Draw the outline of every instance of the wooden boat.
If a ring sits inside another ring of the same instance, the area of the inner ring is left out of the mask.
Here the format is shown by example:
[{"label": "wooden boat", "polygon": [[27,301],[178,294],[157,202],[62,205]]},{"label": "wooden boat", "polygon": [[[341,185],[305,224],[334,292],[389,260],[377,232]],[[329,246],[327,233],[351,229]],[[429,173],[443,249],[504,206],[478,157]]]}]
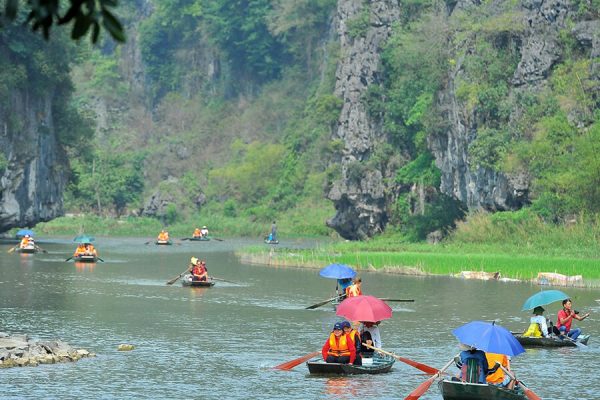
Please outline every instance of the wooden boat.
[{"label": "wooden boat", "polygon": [[202,236],[204,237],[191,237],[186,240],[193,241],[210,241],[211,239],[210,237],[206,237]]},{"label": "wooden boat", "polygon": [[469,383],[444,379],[438,383],[442,396],[444,400],[523,400],[527,399],[524,393],[521,389],[509,389],[487,384]]},{"label": "wooden boat", "polygon": [[172,245],[172,241],[170,240],[156,240],[155,243],[157,245]]},{"label": "wooden boat", "polygon": [[363,359],[363,365],[360,366],[348,364],[331,363],[327,363],[321,358],[310,360],[306,363],[309,370],[310,374],[324,375],[337,374],[335,375],[352,374],[377,374],[386,373],[390,371],[395,361],[395,358],[385,355],[376,355],[369,359],[367,358]]},{"label": "wooden boat", "polygon": [[271,244],[276,245],[274,244],[279,244],[279,241],[277,240],[271,240],[265,239],[264,243],[265,242],[267,244]]},{"label": "wooden boat", "polygon": [[93,263],[97,262],[98,258],[96,256],[92,255],[81,255],[77,256],[74,256],[73,259],[76,262],[82,262]]},{"label": "wooden boat", "polygon": [[[567,339],[561,339],[557,336],[543,337],[530,337],[519,334],[513,332],[513,334],[522,346],[527,347],[577,347],[575,341]],[[589,339],[590,335],[580,335],[576,341],[586,346]]]},{"label": "wooden boat", "polygon": [[185,274],[181,279],[182,284],[183,286],[194,287],[211,287],[215,285],[215,282],[211,280],[205,281],[196,281],[192,280],[192,275],[190,274]]},{"label": "wooden boat", "polygon": [[20,247],[15,249],[15,252],[26,254],[32,254],[37,252],[38,251],[35,246],[31,245],[29,245],[21,249]]}]

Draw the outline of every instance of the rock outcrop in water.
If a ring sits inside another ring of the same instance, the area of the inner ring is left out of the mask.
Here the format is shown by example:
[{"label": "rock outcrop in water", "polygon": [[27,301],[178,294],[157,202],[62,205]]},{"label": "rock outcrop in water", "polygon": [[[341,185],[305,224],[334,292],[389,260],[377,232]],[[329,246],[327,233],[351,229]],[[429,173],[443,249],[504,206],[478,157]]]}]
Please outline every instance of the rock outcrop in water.
[{"label": "rock outcrop in water", "polygon": [[82,358],[96,356],[85,349],[76,349],[66,343],[59,340],[45,341],[36,341],[29,339],[27,335],[9,335],[0,331],[0,368],[4,368],[22,366],[36,366],[40,364],[50,364],[76,361]]}]

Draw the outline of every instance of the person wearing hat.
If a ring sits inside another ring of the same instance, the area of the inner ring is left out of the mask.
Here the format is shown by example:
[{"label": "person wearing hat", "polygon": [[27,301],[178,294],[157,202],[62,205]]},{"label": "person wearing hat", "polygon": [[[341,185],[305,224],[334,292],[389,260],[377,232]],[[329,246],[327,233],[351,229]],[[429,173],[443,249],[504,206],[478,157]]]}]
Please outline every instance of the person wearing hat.
[{"label": "person wearing hat", "polygon": [[353,365],[362,365],[361,351],[361,347],[362,343],[360,335],[356,329],[353,329],[349,321],[343,321],[342,326],[344,333],[349,336],[352,340],[354,344],[356,352],[356,356]]},{"label": "person wearing hat", "polygon": [[30,244],[33,245],[34,245],[33,238],[29,235],[27,234],[22,237],[19,247],[22,249],[23,249],[27,248]]},{"label": "person wearing hat", "polygon": [[207,230],[207,226],[203,226],[200,232],[201,232],[202,237],[207,237],[209,233],[208,228]]},{"label": "person wearing hat", "polygon": [[456,366],[461,369],[460,378],[463,382],[485,384],[487,375],[496,371],[498,366],[490,369],[485,352],[474,347],[461,343],[459,345],[461,352],[455,359]]},{"label": "person wearing hat", "polygon": [[548,337],[549,333],[548,326],[546,318],[543,314],[545,310],[542,306],[536,306],[533,311],[534,316],[530,317],[530,325],[523,335],[529,337]]},{"label": "person wearing hat", "polygon": [[351,337],[343,332],[343,326],[341,322],[336,322],[333,327],[333,329],[324,345],[322,349],[322,355],[325,362],[332,363],[353,364],[356,357],[356,349]]}]

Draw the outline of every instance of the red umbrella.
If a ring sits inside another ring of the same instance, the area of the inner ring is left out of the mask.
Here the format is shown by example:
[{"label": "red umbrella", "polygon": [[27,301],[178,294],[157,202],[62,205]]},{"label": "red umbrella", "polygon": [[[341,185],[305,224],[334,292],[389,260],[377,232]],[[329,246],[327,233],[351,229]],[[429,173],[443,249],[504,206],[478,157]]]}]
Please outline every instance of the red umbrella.
[{"label": "red umbrella", "polygon": [[364,321],[375,322],[391,318],[392,314],[392,310],[384,301],[369,295],[358,295],[360,296],[350,297],[341,302],[337,308],[336,314],[345,317],[350,320],[355,321]]}]

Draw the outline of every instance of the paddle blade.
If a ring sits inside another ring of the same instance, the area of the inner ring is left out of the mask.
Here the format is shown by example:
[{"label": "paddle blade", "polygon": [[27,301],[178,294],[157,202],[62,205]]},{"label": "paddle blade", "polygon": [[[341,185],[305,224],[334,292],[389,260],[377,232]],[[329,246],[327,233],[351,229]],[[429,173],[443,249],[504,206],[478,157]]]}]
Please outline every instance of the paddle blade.
[{"label": "paddle blade", "polygon": [[8,252],[9,253],[13,253],[11,252],[15,251],[16,247],[13,247],[9,249]]},{"label": "paddle blade", "polygon": [[310,359],[311,358],[316,357],[321,352],[317,351],[316,351],[291,361],[275,366],[274,369],[285,370],[289,370],[302,363]]},{"label": "paddle blade", "polygon": [[540,400],[542,399],[533,392],[533,391],[526,387],[521,383],[522,388],[523,387],[525,395],[529,400]]},{"label": "paddle blade", "polygon": [[305,308],[306,309],[314,309],[324,305],[338,298],[336,297],[338,296],[331,298],[326,300],[312,305]]},{"label": "paddle blade", "polygon": [[432,384],[438,376],[434,375],[425,381],[421,384],[406,397],[405,400],[414,400],[419,399],[422,395],[428,391]]},{"label": "paddle blade", "polygon": [[395,355],[393,356],[398,360],[414,367],[428,374],[436,374],[440,372],[438,369],[429,366],[409,359]]}]

